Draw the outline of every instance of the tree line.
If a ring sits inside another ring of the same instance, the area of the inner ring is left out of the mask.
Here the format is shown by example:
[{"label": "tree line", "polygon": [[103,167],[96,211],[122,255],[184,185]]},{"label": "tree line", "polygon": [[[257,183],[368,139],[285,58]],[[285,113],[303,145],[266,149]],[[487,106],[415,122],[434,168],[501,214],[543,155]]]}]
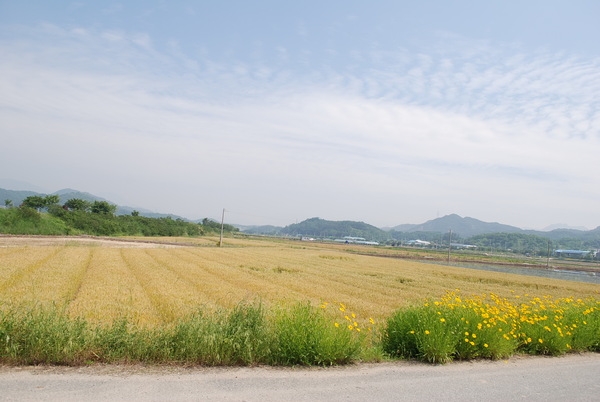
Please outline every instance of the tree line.
[{"label": "tree line", "polygon": [[[120,235],[141,236],[197,236],[217,233],[222,228],[219,223],[206,218],[201,223],[197,223],[169,217],[153,218],[141,216],[138,211],[134,211],[129,215],[115,215],[117,206],[105,201],[89,201],[76,198],[67,200],[64,204],[60,206],[58,194],[46,196],[32,196],[25,198],[20,206],[15,207],[10,203],[5,202],[6,209],[0,209],[0,232],[10,234],[72,235],[81,234],[108,236]],[[228,233],[239,231],[231,225],[224,225],[223,230]]]},{"label": "tree line", "polygon": [[[600,231],[590,231],[585,237],[575,238],[564,237],[564,238],[553,239],[534,234],[520,233],[492,233],[482,234],[464,238],[455,233],[452,233],[451,243],[462,243],[477,246],[478,251],[493,251],[510,252],[533,256],[545,256],[557,249],[596,250],[600,249]],[[449,232],[444,233],[438,232],[398,232],[392,231],[390,233],[394,240],[388,243],[394,245],[403,245],[406,241],[418,239],[431,242],[432,246],[447,247],[449,241]]]}]

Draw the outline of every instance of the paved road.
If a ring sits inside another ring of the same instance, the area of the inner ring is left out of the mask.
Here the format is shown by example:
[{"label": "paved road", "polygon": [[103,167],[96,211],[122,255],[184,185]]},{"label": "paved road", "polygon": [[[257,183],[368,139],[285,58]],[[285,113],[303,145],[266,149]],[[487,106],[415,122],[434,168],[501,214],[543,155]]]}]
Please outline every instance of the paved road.
[{"label": "paved road", "polygon": [[237,368],[231,369],[131,367],[115,366],[99,366],[80,368],[18,368],[0,367],[0,400],[26,401],[31,400],[81,401],[100,400],[123,401],[206,400],[229,401],[337,401],[341,400],[360,401],[409,401],[413,400],[442,401],[511,401],[515,400],[564,401],[600,401],[600,354],[583,354],[554,358],[532,357],[518,357],[505,361],[492,362],[488,361],[454,363],[442,366],[433,366],[408,362],[360,365],[347,367],[323,369]]}]

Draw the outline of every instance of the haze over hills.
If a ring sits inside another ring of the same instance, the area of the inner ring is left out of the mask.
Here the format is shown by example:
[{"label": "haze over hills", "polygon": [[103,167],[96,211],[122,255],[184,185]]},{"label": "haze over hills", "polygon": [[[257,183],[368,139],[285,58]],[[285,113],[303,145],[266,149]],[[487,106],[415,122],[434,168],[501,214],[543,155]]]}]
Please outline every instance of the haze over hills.
[{"label": "haze over hills", "polygon": [[461,217],[456,214],[451,214],[425,222],[421,224],[405,224],[394,227],[391,229],[400,232],[447,232],[451,230],[463,237],[470,237],[480,234],[500,232],[509,233],[522,232],[520,228],[494,222],[492,223],[485,222],[469,217]]},{"label": "haze over hills", "polygon": [[[282,227],[269,225],[259,226],[251,226],[233,225],[247,233],[273,235],[302,235],[318,237],[335,237],[352,236],[363,237],[368,240],[379,241],[392,237],[393,232],[411,233],[416,236],[420,233],[446,233],[451,229],[453,233],[463,238],[492,233],[514,233],[533,234],[551,239],[570,238],[585,238],[597,235],[600,231],[600,227],[590,231],[570,228],[564,228],[562,224],[553,225],[548,228],[557,227],[550,231],[524,230],[520,228],[495,222],[485,222],[469,217],[462,217],[456,214],[451,214],[442,217],[430,220],[420,224],[403,224],[389,228],[381,229],[363,222],[347,221],[329,221],[317,218],[311,218],[299,223]],[[4,206],[5,200],[10,200],[14,206],[20,205],[27,196],[44,196],[48,194],[25,190],[19,191],[0,188],[0,206]],[[86,192],[66,188],[52,193],[59,196],[61,204],[72,198],[77,198],[92,202],[97,201],[110,201]],[[168,217],[179,219],[190,220],[172,214],[158,213],[145,209],[117,205],[117,215],[128,215],[136,209],[142,216],[153,217]]]},{"label": "haze over hills", "polygon": [[544,227],[544,228],[540,230],[543,231],[547,232],[559,229],[563,229],[576,230],[585,231],[589,230],[588,228],[581,226],[571,226],[567,224],[563,223],[557,223],[559,224],[554,224]]},{"label": "haze over hills", "polygon": [[32,192],[43,193],[47,192],[47,190],[33,184],[27,182],[5,178],[0,178],[0,189],[3,189],[19,191],[28,191]]}]

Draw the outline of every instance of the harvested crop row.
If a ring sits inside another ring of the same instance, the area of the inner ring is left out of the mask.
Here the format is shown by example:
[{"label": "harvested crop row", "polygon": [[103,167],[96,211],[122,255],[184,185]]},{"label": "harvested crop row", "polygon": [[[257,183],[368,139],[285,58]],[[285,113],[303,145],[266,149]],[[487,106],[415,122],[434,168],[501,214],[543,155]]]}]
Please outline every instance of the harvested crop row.
[{"label": "harvested crop row", "polygon": [[300,247],[297,242],[253,240],[243,239],[222,248],[203,246],[174,247],[170,248],[154,245],[144,248],[128,247],[114,243],[97,246],[65,243],[59,247],[37,246],[11,248],[11,252],[0,252],[0,302],[53,302],[66,305],[70,316],[80,316],[95,322],[111,322],[120,317],[126,317],[134,322],[151,325],[168,323],[199,309],[230,308],[243,300],[259,300],[266,304],[307,301],[315,305],[325,302],[342,302],[361,316],[379,318],[389,315],[392,311],[430,297],[437,297],[449,290],[459,289],[468,294],[493,293],[505,297],[516,292],[520,294],[533,293],[560,297],[571,296],[578,297],[599,296],[600,289],[597,285],[480,271],[351,253],[338,246],[314,244]]}]

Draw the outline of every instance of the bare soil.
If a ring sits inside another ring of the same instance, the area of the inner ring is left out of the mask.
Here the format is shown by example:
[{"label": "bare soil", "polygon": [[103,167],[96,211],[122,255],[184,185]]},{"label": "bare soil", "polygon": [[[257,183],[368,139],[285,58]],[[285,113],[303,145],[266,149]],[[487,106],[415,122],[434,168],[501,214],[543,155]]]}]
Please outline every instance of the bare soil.
[{"label": "bare soil", "polygon": [[77,245],[111,247],[126,248],[162,248],[185,247],[193,246],[191,244],[170,242],[157,240],[150,240],[128,239],[108,237],[84,236],[43,236],[31,235],[27,236],[19,235],[0,235],[0,247],[46,246],[67,245]]}]

